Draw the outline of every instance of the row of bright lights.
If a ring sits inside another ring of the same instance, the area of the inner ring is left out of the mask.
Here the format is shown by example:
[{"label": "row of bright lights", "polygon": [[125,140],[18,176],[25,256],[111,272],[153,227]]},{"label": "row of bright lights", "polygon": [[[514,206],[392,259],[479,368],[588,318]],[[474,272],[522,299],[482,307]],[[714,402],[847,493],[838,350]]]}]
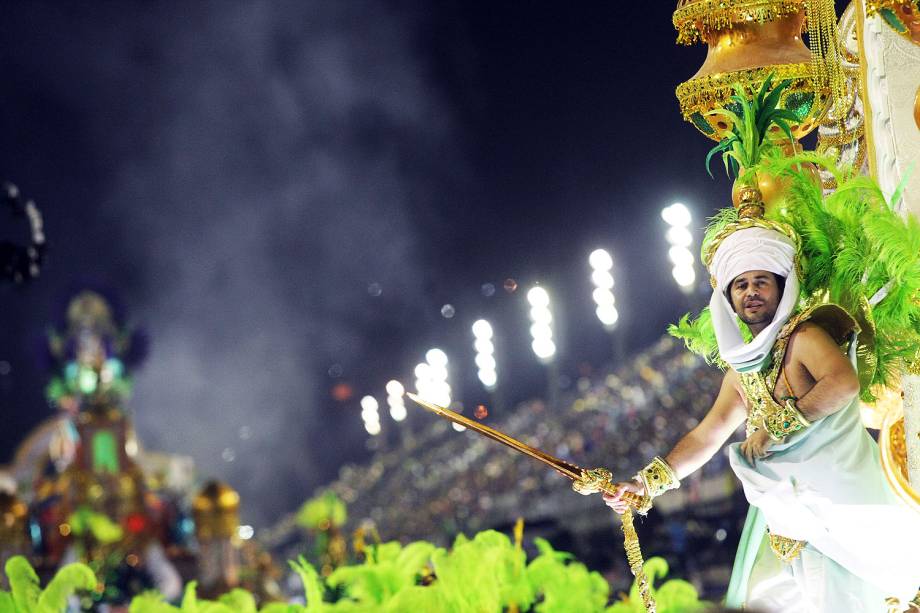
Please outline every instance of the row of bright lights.
[{"label": "row of bright lights", "polygon": [[387,400],[391,417],[398,422],[405,420],[407,416],[407,412],[404,400],[405,388],[399,381],[391,380],[386,384]]},{"label": "row of bright lights", "polygon": [[673,265],[672,274],[675,280],[684,291],[690,291],[696,280],[695,265],[695,258],[689,248],[693,242],[693,237],[688,227],[692,221],[692,217],[688,208],[681,203],[675,203],[663,209],[661,214],[663,219],[670,226],[666,234],[666,238],[670,246],[668,254]]},{"label": "row of bright lights", "polygon": [[550,296],[544,288],[537,286],[529,290],[526,296],[530,307],[529,315],[532,323],[530,330],[532,341],[532,348],[536,356],[543,361],[549,361],[556,352],[556,346],[553,340],[553,330],[552,326],[553,318],[550,309]]},{"label": "row of bright lights", "polygon": [[448,359],[446,354],[438,348],[433,348],[426,353],[426,361],[418,364],[415,369],[416,380],[415,385],[418,395],[423,399],[441,406],[449,406],[451,401],[451,390],[448,380]]},{"label": "row of bright lights", "polygon": [[381,433],[381,427],[379,415],[379,403],[373,396],[367,395],[362,398],[360,402],[362,411],[361,415],[366,430],[371,436]]},{"label": "row of bright lights", "polygon": [[[665,236],[670,245],[669,257],[673,265],[672,274],[681,288],[689,289],[695,281],[694,257],[689,248],[694,240],[688,227],[692,221],[691,212],[681,202],[662,209],[662,218],[670,226]],[[448,357],[441,349],[433,348],[426,353],[426,362],[420,363],[415,368],[415,388],[422,399],[446,407],[451,404],[451,390],[448,380]],[[603,249],[595,249],[589,256],[589,263],[592,269],[591,279],[595,287],[592,296],[597,306],[596,315],[605,327],[612,330],[619,318],[613,293],[614,281],[612,274],[613,261],[609,252]],[[529,290],[526,294],[530,309],[532,348],[536,356],[543,362],[550,361],[557,351],[553,338],[553,319],[548,291],[538,285]],[[497,383],[496,361],[494,355],[493,328],[487,320],[479,319],[472,326],[478,378],[488,390],[493,390]],[[391,380],[386,387],[390,415],[397,422],[405,420],[407,415],[404,400],[405,388],[397,380]],[[379,405],[374,396],[366,396],[361,400],[362,416],[369,435],[380,434]],[[455,430],[462,431],[465,427],[453,424]]]},{"label": "row of bright lights", "polygon": [[497,383],[496,361],[494,355],[493,332],[491,324],[487,320],[481,319],[475,322],[472,326],[472,330],[474,335],[474,348],[476,352],[475,361],[478,369],[477,376],[486,388],[490,390],[494,389]]},{"label": "row of bright lights", "polygon": [[[407,418],[407,412],[404,400],[405,389],[399,381],[391,380],[386,384],[387,398],[390,416],[399,423]],[[362,410],[361,414],[366,431],[373,436],[380,434],[381,430],[379,411],[379,404],[375,397],[368,395],[362,398],[360,402]]]},{"label": "row of bright lights", "polygon": [[592,268],[591,278],[595,288],[591,294],[597,306],[596,315],[603,325],[608,329],[613,329],[620,315],[615,306],[615,298],[613,292],[614,281],[611,271],[614,264],[610,253],[603,249],[597,249],[589,255],[589,263]]}]

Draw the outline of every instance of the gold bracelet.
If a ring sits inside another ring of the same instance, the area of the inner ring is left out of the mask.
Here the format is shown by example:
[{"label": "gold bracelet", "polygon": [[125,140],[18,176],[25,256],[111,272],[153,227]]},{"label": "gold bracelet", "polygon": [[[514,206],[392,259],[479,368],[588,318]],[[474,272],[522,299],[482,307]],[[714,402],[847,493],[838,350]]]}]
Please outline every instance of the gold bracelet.
[{"label": "gold bracelet", "polygon": [[667,491],[679,488],[680,482],[674,470],[660,456],[656,456],[649,465],[638,472],[637,477],[642,483],[645,488],[646,494],[651,500]]},{"label": "gold bracelet", "polygon": [[810,423],[798,409],[793,399],[787,399],[782,408],[772,413],[768,414],[764,417],[764,427],[770,436],[775,441],[781,441],[788,435],[798,431],[811,425]]}]

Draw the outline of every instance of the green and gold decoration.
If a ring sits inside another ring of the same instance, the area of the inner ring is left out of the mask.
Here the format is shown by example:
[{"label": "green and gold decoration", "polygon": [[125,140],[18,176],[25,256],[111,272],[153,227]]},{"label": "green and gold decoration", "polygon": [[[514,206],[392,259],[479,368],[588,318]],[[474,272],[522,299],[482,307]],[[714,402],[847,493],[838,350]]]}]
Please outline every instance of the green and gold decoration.
[{"label": "green and gold decoration", "polygon": [[915,44],[920,44],[920,1],[916,0],[865,0],[865,8],[867,17],[873,17],[877,15],[891,28]]},{"label": "green and gold decoration", "polygon": [[345,561],[347,545],[341,531],[347,519],[347,509],[345,503],[331,490],[314,497],[304,503],[297,514],[296,521],[303,528],[315,536],[314,544],[315,552],[315,557],[320,559],[322,576],[327,576],[332,573],[335,568],[342,565]]},{"label": "green and gold decoration", "polygon": [[[843,98],[844,78],[841,65],[836,16],[833,0],[680,0],[673,16],[673,23],[678,32],[678,43],[689,45],[702,41],[708,45],[707,56],[699,71],[690,79],[678,86],[676,92],[684,118],[709,137],[719,142],[731,128],[731,117],[711,112],[715,109],[731,109],[730,99],[739,87],[750,97],[756,93],[771,74],[777,80],[789,81],[788,87],[783,90],[779,106],[796,116],[789,128],[797,140],[817,128],[836,98]],[[809,46],[805,46],[802,36],[807,31]]]},{"label": "green and gold decoration", "polygon": [[[770,117],[775,96],[766,95],[761,106],[753,102],[742,106],[738,122],[746,127],[742,131],[736,128],[709,154],[723,153],[728,171],[737,175],[742,184],[751,185],[753,175],[766,174],[777,178],[784,186],[776,207],[766,207],[763,222],[790,228],[800,239],[801,307],[830,303],[840,306],[855,317],[861,329],[858,354],[862,401],[872,403],[884,389],[898,387],[901,372],[914,370],[920,350],[920,224],[913,216],[902,217],[894,210],[903,190],[899,189],[888,200],[873,180],[837,166],[831,159],[812,153],[784,154],[774,146],[765,146],[764,120]],[[668,331],[685,341],[690,350],[718,364],[718,348],[707,309],[696,318],[686,316]],[[741,210],[726,207],[710,220],[703,243],[704,262],[720,236],[743,220]],[[838,188],[826,195],[812,167],[821,168],[834,176]],[[757,153],[740,159],[735,151]],[[781,113],[769,121],[784,121]]]},{"label": "green and gold decoration", "polygon": [[[131,613],[191,613],[205,611],[212,613],[355,613],[360,612],[401,613],[407,611],[515,611],[523,613],[639,613],[645,609],[638,585],[634,583],[628,595],[622,594],[610,605],[610,587],[598,572],[590,570],[569,553],[557,550],[546,540],[534,537],[533,544],[537,554],[529,559],[525,550],[505,534],[489,529],[469,538],[460,534],[448,549],[424,541],[416,541],[404,545],[394,541],[370,546],[364,563],[342,566],[325,578],[303,557],[289,564],[303,582],[305,604],[270,603],[258,608],[252,593],[238,588],[210,600],[198,599],[195,582],[188,583],[180,607],[169,605],[154,591],[135,597],[131,604]],[[665,559],[654,557],[645,563],[642,571],[652,578],[651,592],[661,605],[662,613],[693,613],[705,610],[713,604],[702,600],[693,585],[681,579],[666,579],[669,569]]]}]

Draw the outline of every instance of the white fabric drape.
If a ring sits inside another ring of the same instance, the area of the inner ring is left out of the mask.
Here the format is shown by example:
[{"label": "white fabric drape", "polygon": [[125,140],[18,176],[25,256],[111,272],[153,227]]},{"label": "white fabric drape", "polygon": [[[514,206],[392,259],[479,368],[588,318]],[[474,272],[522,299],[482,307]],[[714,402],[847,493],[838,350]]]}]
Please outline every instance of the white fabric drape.
[{"label": "white fabric drape", "polygon": [[[765,365],[778,333],[796,308],[799,292],[799,282],[794,266],[796,251],[793,241],[780,232],[758,227],[753,227],[736,231],[724,239],[714,256],[709,270],[717,282],[710,301],[712,320],[721,358],[739,372],[758,371]],[[772,322],[748,343],[744,342],[737,316],[723,293],[738,275],[754,270],[764,270],[785,277],[785,289]]]}]

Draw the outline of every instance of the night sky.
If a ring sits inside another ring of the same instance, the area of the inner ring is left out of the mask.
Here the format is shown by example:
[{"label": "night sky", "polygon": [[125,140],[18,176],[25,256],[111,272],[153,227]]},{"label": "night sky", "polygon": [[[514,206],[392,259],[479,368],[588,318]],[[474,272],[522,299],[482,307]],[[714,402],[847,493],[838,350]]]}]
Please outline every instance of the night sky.
[{"label": "night sky", "polygon": [[[13,181],[43,210],[51,257],[40,279],[25,288],[0,287],[0,361],[9,362],[8,374],[0,376],[0,463],[7,461],[29,429],[54,412],[42,398],[46,374],[35,358],[43,331],[74,286],[99,283],[118,294],[131,322],[144,326],[151,338],[151,356],[139,372],[131,407],[146,448],[192,455],[202,476],[219,475],[242,491],[249,521],[262,524],[305,499],[344,463],[369,457],[357,400],[365,393],[383,399],[384,382],[395,377],[411,387],[413,366],[437,345],[449,354],[454,396],[468,406],[493,403],[476,380],[470,323],[487,316],[495,328],[501,398],[492,416],[520,400],[545,394],[545,371],[530,351],[524,292],[539,281],[552,293],[560,340],[559,371],[570,379],[611,361],[613,343],[594,316],[586,254],[601,246],[613,252],[621,333],[629,350],[642,349],[690,306],[702,306],[705,293],[685,299],[671,278],[659,209],[679,199],[694,211],[696,231],[714,210],[729,203],[727,178],[708,178],[702,162],[711,143],[681,119],[673,88],[698,70],[706,50],[675,46],[670,2],[275,2],[247,0],[204,2],[6,2],[0,35],[3,94],[0,98],[0,177]],[[26,241],[28,228],[3,214],[0,235]],[[329,390],[342,381],[355,389],[351,401],[335,402]],[[422,427],[429,418],[410,409],[409,427]],[[447,302],[456,309],[452,320],[440,315]],[[520,287],[511,294],[502,287],[507,277]],[[497,289],[490,298],[481,289],[489,282]]]}]

